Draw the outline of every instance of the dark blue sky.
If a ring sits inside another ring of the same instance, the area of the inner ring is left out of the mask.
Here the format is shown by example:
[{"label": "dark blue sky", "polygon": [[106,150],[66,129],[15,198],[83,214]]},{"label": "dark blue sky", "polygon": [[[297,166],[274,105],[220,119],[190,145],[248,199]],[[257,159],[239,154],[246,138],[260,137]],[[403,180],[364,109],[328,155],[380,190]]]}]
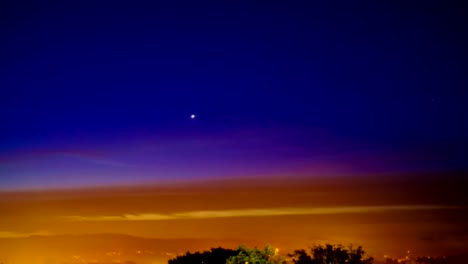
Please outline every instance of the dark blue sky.
[{"label": "dark blue sky", "polygon": [[[186,1],[141,2],[99,1],[37,1],[14,3],[3,1],[0,5],[0,88],[0,109],[2,120],[0,134],[0,184],[7,186],[27,186],[31,183],[69,184],[58,180],[69,166],[64,165],[51,176],[51,164],[58,164],[57,153],[96,152],[109,163],[115,153],[125,152],[124,161],[138,159],[147,174],[170,175],[214,175],[227,168],[237,175],[256,173],[243,168],[255,168],[267,174],[284,163],[283,173],[294,173],[308,167],[309,161],[333,163],[320,170],[354,162],[362,153],[380,160],[378,172],[425,170],[462,170],[467,168],[468,122],[467,9],[460,5],[422,1],[379,1],[355,3],[320,1],[275,2],[267,1],[220,2],[214,3]],[[145,151],[128,152],[129,147],[147,143],[155,138],[174,153],[160,152],[166,170],[158,170]],[[187,151],[195,156],[206,155],[203,160],[190,160],[199,166],[179,171]],[[73,173],[100,175],[100,170],[80,172],[78,164]],[[55,158],[38,159],[36,153],[47,153]],[[179,150],[177,144],[188,141],[192,142]],[[203,148],[193,147],[194,142],[202,142]],[[219,165],[234,160],[238,163],[223,166]],[[192,113],[197,115],[196,120],[189,120]],[[238,153],[241,159],[233,158],[232,153]],[[219,141],[231,143],[218,145]],[[97,182],[112,182],[104,179]]]}]

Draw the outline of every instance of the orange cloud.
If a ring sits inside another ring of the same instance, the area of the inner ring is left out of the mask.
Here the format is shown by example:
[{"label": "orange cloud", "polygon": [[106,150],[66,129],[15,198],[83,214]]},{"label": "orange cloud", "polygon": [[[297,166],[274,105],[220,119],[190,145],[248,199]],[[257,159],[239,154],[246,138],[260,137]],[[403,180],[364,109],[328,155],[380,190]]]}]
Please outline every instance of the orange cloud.
[{"label": "orange cloud", "polygon": [[455,209],[460,207],[452,206],[424,205],[396,205],[394,206],[357,206],[341,207],[285,208],[251,209],[229,210],[213,210],[195,211],[181,212],[166,214],[153,213],[137,214],[130,214],[103,216],[66,216],[65,218],[72,221],[156,221],[167,220],[190,219],[230,218],[235,217],[250,217],[273,216],[304,215],[346,214],[353,213],[366,213],[390,211],[438,210],[441,209]]}]

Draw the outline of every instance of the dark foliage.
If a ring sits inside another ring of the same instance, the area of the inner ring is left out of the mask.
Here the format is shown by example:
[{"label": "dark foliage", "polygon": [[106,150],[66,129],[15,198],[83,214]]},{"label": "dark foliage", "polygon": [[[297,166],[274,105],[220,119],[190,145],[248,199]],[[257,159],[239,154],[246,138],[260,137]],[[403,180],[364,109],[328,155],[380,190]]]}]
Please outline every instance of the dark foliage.
[{"label": "dark foliage", "polygon": [[310,248],[310,255],[304,250],[297,250],[292,254],[288,255],[293,258],[293,262],[296,264],[373,264],[373,258],[367,257],[362,247],[352,248],[346,248],[340,245],[336,246],[328,244],[324,246],[321,245]]},{"label": "dark foliage", "polygon": [[239,254],[239,252],[235,250],[218,247],[219,248],[213,248],[209,251],[205,251],[201,253],[199,252],[192,253],[188,252],[185,254],[169,260],[167,264],[225,264],[230,257],[235,256]]},{"label": "dark foliage", "polygon": [[284,262],[283,258],[278,255],[276,250],[272,246],[268,245],[263,249],[255,248],[249,248],[245,246],[239,246],[237,249],[239,254],[228,259],[227,264],[283,264]]}]

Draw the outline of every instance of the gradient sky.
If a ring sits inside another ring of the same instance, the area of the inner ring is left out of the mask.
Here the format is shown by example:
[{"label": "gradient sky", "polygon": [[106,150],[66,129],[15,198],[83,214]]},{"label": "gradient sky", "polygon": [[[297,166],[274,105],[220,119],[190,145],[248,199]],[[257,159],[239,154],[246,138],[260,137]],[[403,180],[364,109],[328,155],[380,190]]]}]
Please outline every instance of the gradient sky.
[{"label": "gradient sky", "polygon": [[[350,3],[298,3],[256,2],[245,3],[155,2],[78,1],[15,2],[1,1],[0,28],[2,39],[0,46],[0,111],[2,115],[0,134],[0,188],[68,187],[166,181],[174,179],[275,175],[346,175],[377,173],[459,171],[467,169],[468,124],[466,28],[467,20],[462,8],[451,4],[420,1],[364,4]],[[195,121],[190,119],[191,114],[197,114]]]},{"label": "gradient sky", "polygon": [[468,181],[468,66],[467,9],[454,3],[419,1],[377,1],[356,3],[327,1],[220,1],[213,3],[191,1],[0,1],[0,262],[31,263],[62,263],[42,260],[62,256],[63,263],[83,263],[76,255],[107,260],[117,248],[125,250],[128,258],[142,264],[155,263],[153,255],[141,260],[139,250],[157,251],[161,264],[178,252],[205,249],[211,246],[262,245],[270,242],[285,252],[323,242],[359,244],[376,256],[387,254],[403,256],[408,249],[418,254],[444,254],[465,252],[468,241]]}]

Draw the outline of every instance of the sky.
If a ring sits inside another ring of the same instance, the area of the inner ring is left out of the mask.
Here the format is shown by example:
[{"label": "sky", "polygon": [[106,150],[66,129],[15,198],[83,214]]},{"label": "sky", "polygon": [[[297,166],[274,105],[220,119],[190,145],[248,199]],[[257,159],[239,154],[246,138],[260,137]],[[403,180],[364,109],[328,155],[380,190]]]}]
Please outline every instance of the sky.
[{"label": "sky", "polygon": [[[220,246],[233,249],[240,244],[263,247],[267,243],[272,245],[284,255],[298,249],[322,243],[362,245],[366,251],[377,259],[382,259],[386,255],[391,257],[452,255],[465,252],[468,241],[468,202],[465,191],[468,185],[466,180],[448,181],[438,178],[423,181],[398,178],[379,180],[371,178],[349,179],[293,179],[277,178],[268,180],[248,178],[236,179],[220,179],[198,182],[130,187],[126,186],[71,190],[40,190],[0,193],[0,258],[21,264],[70,263],[80,263],[81,258],[89,261],[97,259],[104,263],[130,260],[140,264],[167,263],[167,259],[188,251],[194,252]],[[44,257],[55,261],[43,262]]]},{"label": "sky", "polygon": [[421,1],[377,1],[367,2],[301,1],[0,1],[0,262],[31,263],[81,263],[83,259],[134,260],[138,263],[163,263],[180,252],[206,249],[212,246],[261,245],[271,243],[283,252],[319,243],[359,244],[376,256],[404,256],[408,250],[417,254],[446,254],[463,251],[468,242],[467,215],[468,127],[467,10],[462,4]]},{"label": "sky", "polygon": [[468,130],[466,52],[467,45],[464,9],[454,3],[400,2],[384,3],[266,2],[195,3],[179,2],[68,1],[14,2],[2,2],[0,29],[2,35],[0,73],[2,128],[0,132],[0,185],[1,189],[67,188],[81,186],[132,184],[188,179],[272,175],[319,175],[392,174],[405,172],[464,171],[467,167],[466,151]]}]

